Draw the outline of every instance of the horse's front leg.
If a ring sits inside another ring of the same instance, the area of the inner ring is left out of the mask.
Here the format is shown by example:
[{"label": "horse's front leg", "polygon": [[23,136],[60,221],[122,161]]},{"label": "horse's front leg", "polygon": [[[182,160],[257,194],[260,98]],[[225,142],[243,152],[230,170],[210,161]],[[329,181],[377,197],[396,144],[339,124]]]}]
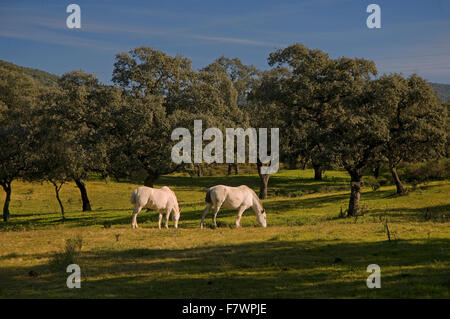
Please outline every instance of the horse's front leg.
[{"label": "horse's front leg", "polygon": [[203,212],[200,225],[200,228],[203,229],[204,221],[206,215],[209,211],[212,205],[211,203],[207,203],[207,204]]},{"label": "horse's front leg", "polygon": [[240,221],[244,211],[246,210],[246,207],[245,206],[241,206],[238,211],[236,222],[236,227],[239,228],[240,226]]},{"label": "horse's front leg", "polygon": [[170,209],[166,211],[165,222],[165,228],[167,229],[169,228],[168,225],[170,214],[171,210]]},{"label": "horse's front leg", "polygon": [[159,215],[158,228],[161,229],[161,224],[162,218],[163,216],[161,211],[158,211]]},{"label": "horse's front leg", "polygon": [[[176,228],[178,228],[178,223],[180,214],[178,213],[174,210],[172,212],[172,217],[174,224],[174,228],[178,229]],[[177,216],[179,217],[176,217]]]}]

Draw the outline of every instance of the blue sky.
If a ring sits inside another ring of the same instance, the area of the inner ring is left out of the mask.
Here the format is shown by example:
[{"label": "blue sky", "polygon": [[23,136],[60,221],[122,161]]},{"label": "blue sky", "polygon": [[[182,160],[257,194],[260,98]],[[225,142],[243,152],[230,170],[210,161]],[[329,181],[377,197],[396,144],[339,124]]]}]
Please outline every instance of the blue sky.
[{"label": "blue sky", "polygon": [[[191,59],[194,68],[201,68],[223,55],[231,58],[238,57],[246,64],[253,64],[260,69],[268,69],[267,58],[270,52],[296,42],[328,52],[331,57],[360,57],[374,60],[380,73],[401,72],[406,75],[416,73],[433,82],[450,83],[450,0],[368,0],[360,0],[234,1],[195,0],[175,1],[127,1],[99,0],[17,1],[1,0],[0,5],[0,58],[20,65],[41,69],[59,75],[71,70],[80,69],[94,74],[106,83],[110,83],[115,54],[140,46],[149,46],[172,55],[181,54]],[[66,6],[74,2],[81,7],[81,29],[67,29],[66,24]],[[368,29],[366,25],[366,8],[371,2],[381,6],[381,29]]]}]

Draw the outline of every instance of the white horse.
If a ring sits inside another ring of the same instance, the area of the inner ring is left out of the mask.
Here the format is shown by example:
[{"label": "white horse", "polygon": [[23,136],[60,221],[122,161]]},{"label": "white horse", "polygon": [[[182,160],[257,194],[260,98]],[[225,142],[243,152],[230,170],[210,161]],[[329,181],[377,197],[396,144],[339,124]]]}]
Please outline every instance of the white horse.
[{"label": "white horse", "polygon": [[238,213],[236,221],[236,227],[240,227],[240,220],[244,211],[251,207],[255,214],[258,221],[263,227],[267,227],[266,218],[266,213],[258,197],[254,191],[247,186],[243,185],[237,187],[233,187],[221,185],[211,187],[207,192],[205,200],[207,204],[203,212],[200,228],[203,228],[204,220],[211,207],[214,206],[212,221],[215,227],[217,227],[216,218],[218,212],[222,206],[229,209],[238,209]]},{"label": "white horse", "polygon": [[137,216],[141,209],[145,207],[159,212],[159,219],[158,226],[161,230],[162,211],[166,212],[165,228],[168,228],[168,223],[170,214],[173,210],[172,218],[174,222],[174,227],[177,228],[180,215],[180,211],[176,197],[173,191],[165,186],[159,189],[142,186],[137,188],[132,192],[131,199],[131,203],[134,207],[132,218],[132,228],[138,228],[137,220]]}]

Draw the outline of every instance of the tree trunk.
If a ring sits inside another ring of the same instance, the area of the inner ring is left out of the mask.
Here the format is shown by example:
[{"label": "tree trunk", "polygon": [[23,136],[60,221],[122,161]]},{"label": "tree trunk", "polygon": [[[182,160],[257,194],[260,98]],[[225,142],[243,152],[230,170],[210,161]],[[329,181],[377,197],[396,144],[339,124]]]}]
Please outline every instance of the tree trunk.
[{"label": "tree trunk", "polygon": [[197,175],[198,177],[202,177],[203,173],[202,171],[202,167],[200,163],[198,166],[197,164]]},{"label": "tree trunk", "polygon": [[9,209],[9,205],[11,200],[11,182],[2,183],[2,186],[6,194],[5,200],[3,208],[3,218],[4,222],[8,222],[10,215]]},{"label": "tree trunk", "polygon": [[144,185],[148,187],[154,187],[154,184],[159,177],[159,174],[152,172],[148,172],[148,175],[144,182]]},{"label": "tree trunk", "polygon": [[56,182],[52,182],[52,183],[54,186],[57,200],[60,206],[62,218],[63,221],[65,221],[65,213],[63,205],[59,195],[59,192],[62,186],[62,184],[61,184],[58,186]]},{"label": "tree trunk", "polygon": [[232,170],[234,167],[235,175],[237,175],[239,174],[239,169],[238,164],[234,163],[236,164],[229,163],[231,164],[228,164],[228,170],[227,175],[230,176],[232,175]]},{"label": "tree trunk", "polygon": [[314,172],[314,180],[319,181],[323,180],[322,179],[323,167],[319,164],[313,164]]},{"label": "tree trunk", "polygon": [[306,158],[302,158],[301,160],[301,164],[302,170],[305,170],[308,162],[308,159]]},{"label": "tree trunk", "polygon": [[263,166],[261,161],[258,158],[257,162],[258,174],[260,178],[260,187],[259,198],[262,199],[266,199],[267,197],[268,187],[268,183],[270,175],[271,174],[262,174],[261,170],[262,166]]},{"label": "tree trunk", "polygon": [[74,179],[75,182],[80,191],[81,195],[82,203],[82,211],[90,211],[92,210],[90,202],[88,196],[85,184],[81,179]]},{"label": "tree trunk", "polygon": [[397,172],[396,167],[395,165],[391,165],[390,168],[392,176],[396,186],[396,190],[397,194],[402,195],[406,193],[406,191],[401,181]]},{"label": "tree trunk", "polygon": [[270,175],[268,174],[264,174],[260,175],[260,187],[259,198],[262,199],[266,199],[267,197],[268,182]]},{"label": "tree trunk", "polygon": [[348,210],[348,216],[355,216],[358,214],[359,210],[359,205],[361,188],[363,180],[362,173],[361,175],[360,170],[355,170],[357,171],[349,171],[351,178],[350,187],[351,185],[351,191]]}]

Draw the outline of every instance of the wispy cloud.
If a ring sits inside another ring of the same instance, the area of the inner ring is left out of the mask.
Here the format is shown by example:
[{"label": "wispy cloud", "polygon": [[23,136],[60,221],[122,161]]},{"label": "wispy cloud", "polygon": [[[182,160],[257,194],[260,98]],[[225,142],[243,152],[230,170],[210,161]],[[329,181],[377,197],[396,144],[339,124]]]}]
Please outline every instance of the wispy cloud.
[{"label": "wispy cloud", "polygon": [[191,37],[197,39],[202,40],[219,42],[228,43],[233,43],[249,45],[262,46],[283,46],[283,44],[270,42],[261,41],[245,39],[240,38],[228,37],[205,36],[199,35],[191,35]]},{"label": "wispy cloud", "polygon": [[112,46],[107,43],[90,39],[80,37],[57,34],[45,33],[37,31],[28,31],[18,30],[0,29],[0,37],[19,39],[42,43],[52,44],[59,45],[75,47],[85,47],[98,50],[107,51],[117,51],[117,46]]},{"label": "wispy cloud", "polygon": [[[34,41],[39,42],[73,46],[79,45],[87,47],[110,49],[116,48],[114,43],[103,43],[99,48],[96,41],[92,41],[84,36],[99,35],[124,36],[117,40],[127,40],[131,35],[133,39],[138,38],[158,37],[178,39],[183,38],[188,39],[248,46],[278,47],[284,45],[278,41],[271,41],[267,39],[227,36],[222,30],[220,35],[208,28],[214,25],[238,25],[244,22],[255,21],[262,21],[269,16],[275,16],[283,12],[260,12],[256,11],[248,13],[230,16],[224,15],[212,19],[204,14],[189,13],[193,24],[187,24],[177,28],[170,27],[158,28],[149,23],[144,25],[135,25],[131,24],[123,25],[110,21],[98,20],[94,24],[90,20],[82,21],[82,28],[76,32],[80,35],[76,37],[62,33],[51,32],[52,30],[67,31],[64,16],[55,17],[53,13],[40,8],[8,7],[6,11],[11,14],[3,16],[0,22],[0,36]],[[138,15],[152,17],[165,17],[173,20],[180,19],[185,12],[138,9],[132,6],[113,3],[107,5],[110,10],[118,11],[131,16]],[[206,28],[208,32],[197,32]],[[95,2],[89,6],[96,6]]]},{"label": "wispy cloud", "polygon": [[[146,26],[115,25],[101,24],[85,23],[79,31],[80,34],[132,35],[135,37],[146,37],[150,36],[157,37],[163,37],[184,38],[224,43],[229,43],[253,46],[278,47],[284,45],[279,43],[242,38],[207,35],[192,33],[188,33],[183,29],[162,29],[160,30]],[[23,19],[31,27],[39,27],[40,29],[36,29],[30,34],[30,28],[26,28],[22,30],[8,30],[6,29],[0,30],[0,36],[24,39],[47,43],[75,46],[79,45],[84,46],[91,46],[98,47],[97,41],[93,41],[85,38],[69,36],[50,32],[49,30],[58,30],[63,31],[68,29],[61,21],[49,18],[35,17],[31,19]],[[106,47],[104,42],[99,48],[106,49],[115,49],[114,45],[106,45]]]}]

